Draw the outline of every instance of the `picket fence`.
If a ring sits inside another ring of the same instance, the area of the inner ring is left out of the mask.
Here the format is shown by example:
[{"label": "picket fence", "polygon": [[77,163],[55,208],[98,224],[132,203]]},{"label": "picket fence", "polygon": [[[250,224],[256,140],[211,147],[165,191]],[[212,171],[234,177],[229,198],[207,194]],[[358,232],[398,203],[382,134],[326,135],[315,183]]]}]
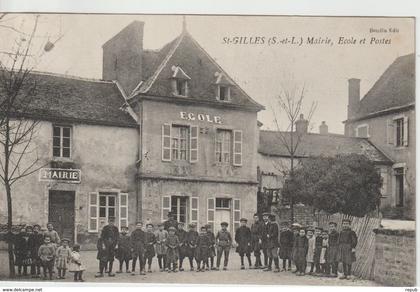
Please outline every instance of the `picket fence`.
[{"label": "picket fence", "polygon": [[356,232],[358,239],[358,243],[356,247],[356,261],[353,265],[353,274],[357,277],[370,280],[373,280],[374,276],[374,267],[375,245],[375,234],[373,230],[380,227],[381,219],[382,218],[365,216],[366,217],[357,217],[341,214],[335,214],[331,215],[323,214],[314,214],[314,225],[321,227],[321,228],[328,229],[328,222],[336,222],[338,230],[339,232],[342,228],[342,219],[350,219],[352,223],[351,224],[352,229]]}]

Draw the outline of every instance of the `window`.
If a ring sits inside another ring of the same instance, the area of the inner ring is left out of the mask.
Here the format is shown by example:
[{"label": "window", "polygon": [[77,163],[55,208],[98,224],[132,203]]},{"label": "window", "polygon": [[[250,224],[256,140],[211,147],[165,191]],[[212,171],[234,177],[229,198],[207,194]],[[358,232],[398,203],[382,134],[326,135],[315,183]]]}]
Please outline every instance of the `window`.
[{"label": "window", "polygon": [[188,156],[187,155],[188,151],[189,131],[189,127],[181,126],[173,126],[172,129],[172,142],[171,146],[172,152],[172,159],[175,160],[188,160]]},{"label": "window", "polygon": [[230,209],[230,205],[231,199],[227,198],[216,198],[216,208],[219,209]]},{"label": "window", "polygon": [[175,215],[176,216],[176,220],[179,222],[187,223],[187,201],[188,197],[175,196],[171,196],[171,213]]},{"label": "window", "polygon": [[395,130],[396,128],[395,137],[395,143],[397,147],[402,146],[404,146],[404,120],[403,118],[399,118],[394,121],[395,123]]},{"label": "window", "polygon": [[218,99],[222,101],[229,101],[230,99],[230,87],[228,86],[219,85],[218,88]]},{"label": "window", "polygon": [[102,218],[106,220],[104,221],[108,221],[109,217],[116,217],[116,206],[117,208],[116,201],[117,197],[116,194],[100,193],[99,196],[99,218],[101,219]]},{"label": "window", "polygon": [[198,224],[198,197],[174,196],[163,196],[162,198],[161,217],[162,221],[166,220],[168,212],[170,212],[176,215],[177,222],[182,222],[186,223],[188,222]]},{"label": "window", "polygon": [[366,138],[369,137],[369,126],[366,124],[361,125],[357,126],[356,131],[356,137]]},{"label": "window", "polygon": [[187,96],[187,89],[188,83],[187,85],[187,80],[179,79],[177,79],[176,82],[176,95],[183,96]]},{"label": "window", "polygon": [[231,160],[232,142],[231,144],[232,136],[232,132],[231,130],[227,130],[217,129],[216,138],[216,162],[228,164]]},{"label": "window", "polygon": [[395,182],[395,188],[396,202],[396,206],[399,207],[403,207],[404,205],[404,167],[394,168]]},{"label": "window", "polygon": [[71,150],[71,127],[65,126],[53,126],[53,156],[56,157],[61,157],[70,158]]}]

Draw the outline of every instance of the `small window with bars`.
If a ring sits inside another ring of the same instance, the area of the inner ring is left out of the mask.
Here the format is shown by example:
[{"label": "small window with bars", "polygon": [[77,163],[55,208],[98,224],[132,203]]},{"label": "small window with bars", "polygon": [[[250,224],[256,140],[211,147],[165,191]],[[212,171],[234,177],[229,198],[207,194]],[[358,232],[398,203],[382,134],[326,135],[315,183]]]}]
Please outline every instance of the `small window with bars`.
[{"label": "small window with bars", "polygon": [[61,157],[70,158],[71,156],[71,127],[67,126],[59,126],[55,125],[54,127],[53,125],[53,156],[56,157]]}]

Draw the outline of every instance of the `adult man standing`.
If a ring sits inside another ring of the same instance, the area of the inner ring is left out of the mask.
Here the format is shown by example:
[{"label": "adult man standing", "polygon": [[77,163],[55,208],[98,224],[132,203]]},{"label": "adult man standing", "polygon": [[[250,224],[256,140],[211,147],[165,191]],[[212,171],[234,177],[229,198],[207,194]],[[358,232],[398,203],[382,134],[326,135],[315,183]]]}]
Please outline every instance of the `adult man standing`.
[{"label": "adult man standing", "polygon": [[132,275],[135,275],[135,269],[137,260],[138,258],[139,264],[140,275],[145,275],[146,273],[144,271],[145,266],[145,262],[144,258],[145,252],[146,237],[145,233],[142,229],[144,224],[140,221],[136,223],[136,228],[132,233],[130,237],[131,244],[133,257],[132,266]]},{"label": "adult man standing", "polygon": [[269,226],[270,224],[269,219],[270,213],[266,212],[267,213],[263,213],[263,222],[261,228],[261,237],[262,239],[261,244],[261,248],[263,252],[264,258],[264,266],[260,268],[262,268],[266,269],[268,266],[268,258],[269,232]]},{"label": "adult man standing", "polygon": [[266,234],[267,240],[266,246],[267,250],[267,254],[269,258],[269,264],[267,268],[263,270],[266,271],[271,271],[271,269],[273,261],[274,261],[275,267],[274,273],[275,271],[276,273],[280,271],[279,267],[278,250],[278,236],[279,228],[276,222],[274,221],[276,220],[274,215],[270,213],[269,217],[270,223],[267,225],[268,229]]},{"label": "adult man standing", "polygon": [[177,231],[178,229],[178,223],[176,219],[175,218],[175,214],[171,213],[173,212],[168,212],[168,218],[164,223],[164,230],[168,231],[170,227],[174,227]]},{"label": "adult man standing", "polygon": [[253,217],[254,217],[254,222],[251,226],[251,247],[255,257],[255,263],[254,268],[257,269],[262,268],[261,255],[262,231],[262,226],[261,222],[257,213],[255,213]]},{"label": "adult man standing", "polygon": [[101,233],[101,238],[103,241],[105,247],[105,251],[104,251],[108,260],[109,265],[108,268],[108,274],[110,277],[114,277],[115,275],[112,271],[113,267],[113,263],[115,256],[115,249],[119,239],[119,231],[117,227],[115,225],[115,217],[109,216],[108,221],[108,225],[104,226]]}]

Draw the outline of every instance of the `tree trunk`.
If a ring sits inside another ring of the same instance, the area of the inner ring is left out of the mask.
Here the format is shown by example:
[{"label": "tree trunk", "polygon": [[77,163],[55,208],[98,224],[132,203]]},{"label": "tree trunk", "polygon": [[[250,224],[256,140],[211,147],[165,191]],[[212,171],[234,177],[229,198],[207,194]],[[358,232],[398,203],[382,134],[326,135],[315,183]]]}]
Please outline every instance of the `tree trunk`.
[{"label": "tree trunk", "polygon": [[15,275],[14,261],[13,244],[12,223],[12,206],[11,189],[9,183],[7,182],[5,186],[6,190],[7,200],[8,220],[7,225],[7,239],[8,245],[9,265],[9,277],[14,279]]}]

